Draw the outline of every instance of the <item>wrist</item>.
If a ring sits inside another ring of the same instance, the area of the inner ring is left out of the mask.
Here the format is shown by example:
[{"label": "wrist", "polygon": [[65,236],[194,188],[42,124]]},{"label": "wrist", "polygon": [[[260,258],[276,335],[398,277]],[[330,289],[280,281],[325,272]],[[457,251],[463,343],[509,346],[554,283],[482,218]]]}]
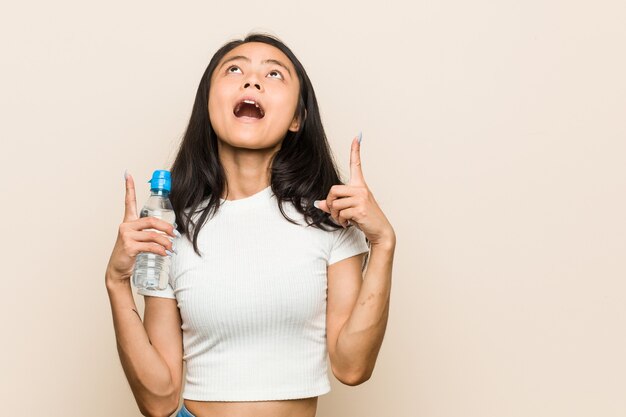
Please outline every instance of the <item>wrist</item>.
[{"label": "wrist", "polygon": [[371,242],[372,248],[376,247],[382,249],[390,251],[394,251],[396,244],[396,238],[395,233],[392,229],[389,233],[376,240]]},{"label": "wrist", "polygon": [[119,277],[112,273],[108,271],[105,275],[105,285],[108,291],[114,291],[120,289],[126,289],[131,287],[130,282],[130,278]]},{"label": "wrist", "polygon": [[395,250],[395,240],[393,241],[388,241],[384,241],[372,242],[371,247],[372,250],[377,252],[379,251],[383,251],[393,253]]}]

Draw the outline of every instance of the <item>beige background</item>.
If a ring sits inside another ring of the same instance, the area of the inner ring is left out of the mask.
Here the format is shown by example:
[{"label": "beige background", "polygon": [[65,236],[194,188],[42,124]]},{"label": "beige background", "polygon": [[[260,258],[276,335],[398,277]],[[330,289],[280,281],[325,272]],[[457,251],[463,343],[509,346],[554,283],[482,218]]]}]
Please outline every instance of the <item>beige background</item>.
[{"label": "beige background", "polygon": [[[213,52],[226,41],[258,28],[281,37],[304,63],[316,89],[325,126],[343,173],[347,174],[350,139],[363,130],[362,158],[366,181],[398,233],[389,324],[374,376],[364,385],[349,388],[333,380],[333,392],[320,398],[318,417],[626,416],[626,230],[625,213],[626,7],[623,1],[469,1],[385,2],[375,5],[360,1],[299,3],[278,0],[269,2],[44,2],[3,5],[0,10],[1,207],[3,220],[0,385],[1,415],[73,416],[140,416],[118,358],[103,273],[123,214],[124,169],[132,173],[141,187],[153,170],[169,166],[188,120],[198,82]],[[141,206],[149,193],[146,183],[137,195]]]}]

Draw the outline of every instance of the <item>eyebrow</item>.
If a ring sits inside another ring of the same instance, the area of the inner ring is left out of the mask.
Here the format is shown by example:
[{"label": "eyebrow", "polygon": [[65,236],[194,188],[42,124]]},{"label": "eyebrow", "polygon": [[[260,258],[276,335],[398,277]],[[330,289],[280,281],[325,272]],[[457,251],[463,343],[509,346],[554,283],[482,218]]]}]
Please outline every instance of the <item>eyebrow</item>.
[{"label": "eyebrow", "polygon": [[[293,75],[292,74],[289,68],[284,64],[282,62],[275,59],[267,59],[263,61],[262,60],[262,64],[271,63],[279,66],[283,68],[288,72],[291,77]],[[240,59],[248,62],[252,62],[251,61],[248,57],[240,55],[236,55],[238,56],[234,56],[227,59],[220,65],[220,69],[226,64],[229,62]]]}]

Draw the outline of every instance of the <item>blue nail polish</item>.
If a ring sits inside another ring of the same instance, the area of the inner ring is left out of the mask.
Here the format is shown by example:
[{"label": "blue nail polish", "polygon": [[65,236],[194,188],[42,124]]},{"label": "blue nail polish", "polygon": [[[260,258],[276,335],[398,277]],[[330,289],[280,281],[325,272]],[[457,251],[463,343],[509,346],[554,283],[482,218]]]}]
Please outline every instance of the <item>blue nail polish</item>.
[{"label": "blue nail polish", "polygon": [[362,136],[362,132],[359,132],[358,139],[359,144],[361,144]]}]

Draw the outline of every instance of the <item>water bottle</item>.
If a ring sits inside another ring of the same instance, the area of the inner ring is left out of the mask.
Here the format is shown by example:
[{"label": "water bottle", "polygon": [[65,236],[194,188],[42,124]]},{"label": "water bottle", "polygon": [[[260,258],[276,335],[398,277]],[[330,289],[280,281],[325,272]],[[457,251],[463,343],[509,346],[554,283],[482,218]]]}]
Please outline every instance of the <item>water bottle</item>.
[{"label": "water bottle", "polygon": [[[133,271],[133,283],[136,288],[142,288],[154,290],[163,290],[167,287],[169,279],[169,273],[171,258],[168,256],[163,256],[150,252],[142,252],[137,255]],[[170,202],[169,197],[171,186],[171,179],[170,172],[166,170],[155,170],[149,183],[151,184],[150,188],[151,194],[141,211],[140,217],[152,216],[166,221],[171,224],[175,224],[175,213]],[[164,232],[154,229],[144,229],[158,233],[165,234]]]}]

